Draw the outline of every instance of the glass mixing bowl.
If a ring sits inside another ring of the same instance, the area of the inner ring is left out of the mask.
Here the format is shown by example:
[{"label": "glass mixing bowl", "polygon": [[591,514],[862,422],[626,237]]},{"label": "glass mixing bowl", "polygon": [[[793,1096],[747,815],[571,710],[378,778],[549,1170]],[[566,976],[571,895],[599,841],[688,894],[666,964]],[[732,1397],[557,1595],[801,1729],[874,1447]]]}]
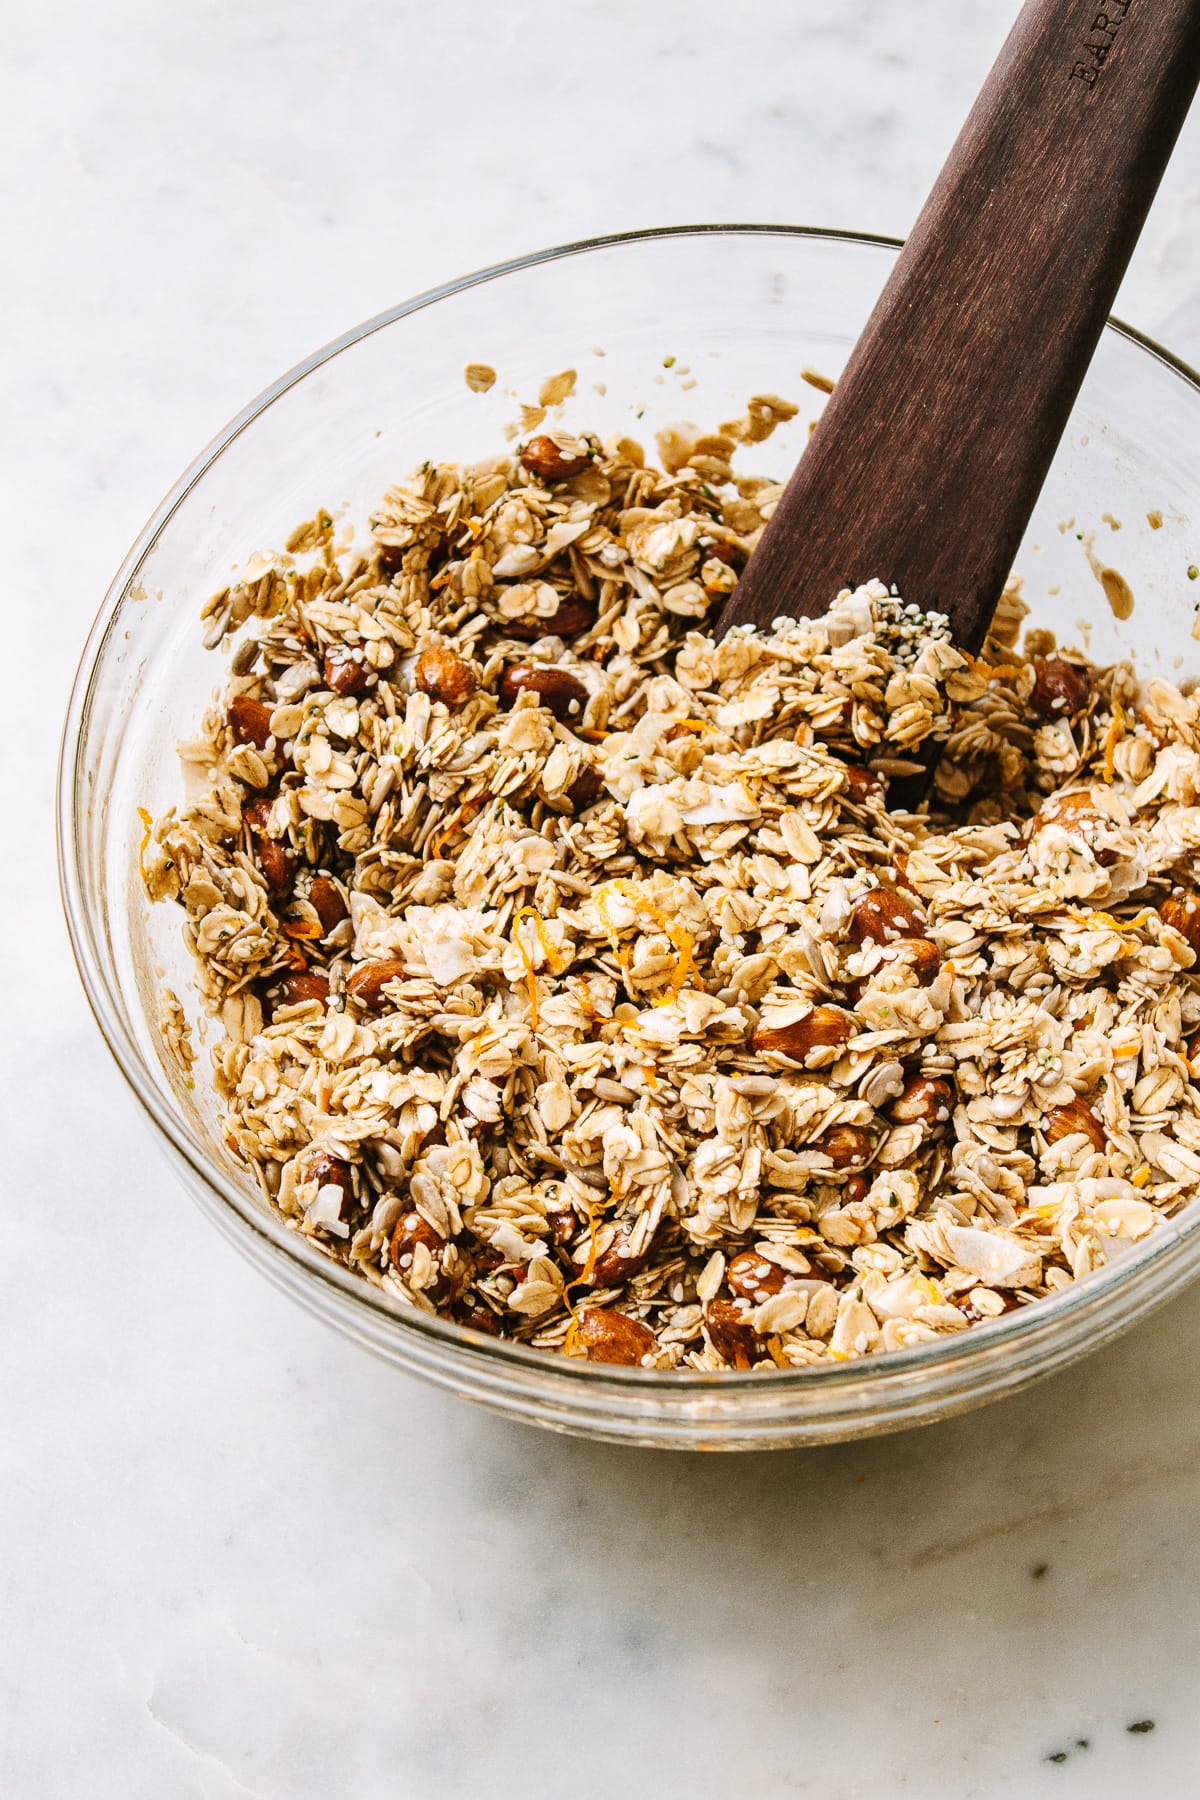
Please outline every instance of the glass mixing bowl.
[{"label": "glass mixing bowl", "polygon": [[[200,455],[150,521],[112,584],[88,643],[70,703],[60,763],[59,854],[69,927],[82,978],[103,1034],[189,1191],[244,1255],[301,1304],[392,1363],[509,1415],[555,1429],[647,1445],[733,1449],[820,1443],[936,1419],[1011,1392],[1108,1341],[1191,1279],[1200,1261],[1200,1209],[1193,1205],[1138,1249],[1052,1299],[916,1350],[814,1370],[704,1376],[598,1366],[500,1342],[398,1304],[288,1231],[223,1144],[216,1107],[203,1073],[190,1090],[165,1054],[156,1023],[159,984],[191,993],[176,911],[147,905],[138,876],[139,807],[157,814],[181,797],[174,742],[190,732],[224,673],[219,658],[201,648],[200,605],[255,550],[282,545],[294,525],[325,504],[361,525],[382,490],[425,458],[471,460],[496,452],[520,400],[533,401],[545,376],[570,367],[580,372],[565,423],[652,441],[656,428],[682,418],[709,425],[741,413],[749,395],[778,392],[801,403],[797,419],[742,460],[751,471],[789,473],[823,398],[801,369],[837,375],[890,269],[897,245],[872,237],[784,228],[708,227],[613,237],[524,258],[420,296],[352,331],[277,381]],[[1131,656],[1141,674],[1185,679],[1198,665],[1188,567],[1200,559],[1200,380],[1154,344],[1116,323],[1107,328],[1019,558],[1036,623],[1101,660]],[[1123,575],[1137,601],[1131,618],[1115,618],[1096,571],[1109,563]],[[492,362],[500,379],[484,396],[464,384],[465,363]]]}]

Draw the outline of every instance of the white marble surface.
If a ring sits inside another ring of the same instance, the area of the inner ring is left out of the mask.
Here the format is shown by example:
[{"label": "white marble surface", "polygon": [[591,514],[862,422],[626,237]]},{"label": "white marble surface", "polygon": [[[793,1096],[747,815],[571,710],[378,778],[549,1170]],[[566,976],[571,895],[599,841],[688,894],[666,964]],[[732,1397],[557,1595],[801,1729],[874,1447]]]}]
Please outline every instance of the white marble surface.
[{"label": "white marble surface", "polygon": [[[576,1444],[507,1425],[398,1377],[312,1324],[249,1272],[185,1204],[99,1042],[76,982],[53,895],[51,767],[71,668],[104,585],[145,516],[198,446],[275,373],[340,329],[414,290],[507,253],[605,229],[704,218],[758,218],[904,230],[1013,14],[1014,1],[752,0],[738,8],[708,0],[509,0],[509,4],[192,0],[45,0],[6,11],[0,89],[0,190],[5,250],[0,467],[10,523],[3,598],[9,699],[4,792],[23,854],[5,870],[4,1229],[0,1258],[0,1792],[9,1800],[209,1800],[605,1794],[979,1797],[1195,1793],[1200,1782],[1195,1673],[1200,1641],[1200,1290],[1109,1352],[1027,1396],[923,1434],[815,1453],[703,1461]],[[1191,123],[1121,302],[1126,317],[1200,357],[1200,117]]]}]

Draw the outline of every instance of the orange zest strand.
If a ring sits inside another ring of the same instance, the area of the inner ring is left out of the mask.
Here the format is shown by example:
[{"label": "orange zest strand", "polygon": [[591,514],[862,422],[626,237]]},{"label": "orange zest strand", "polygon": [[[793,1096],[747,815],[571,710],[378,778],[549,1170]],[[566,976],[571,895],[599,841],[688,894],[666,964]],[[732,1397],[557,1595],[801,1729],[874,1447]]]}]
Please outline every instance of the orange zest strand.
[{"label": "orange zest strand", "polygon": [[466,824],[493,797],[486,793],[474,800],[466,803],[455,811],[431,844],[430,855],[431,860],[443,860],[444,846],[457,829]]},{"label": "orange zest strand", "polygon": [[138,857],[139,868],[143,881],[147,881],[148,877],[144,861],[144,854],[150,843],[153,823],[151,814],[145,809],[138,807],[137,814],[143,825],[143,835],[139,846]]},{"label": "orange zest strand", "polygon": [[681,924],[668,919],[656,903],[642,892],[638,883],[626,878],[616,878],[604,884],[595,894],[595,906],[602,925],[608,935],[618,961],[629,980],[629,953],[620,951],[618,930],[607,909],[607,896],[613,892],[620,894],[638,911],[644,912],[667,937],[679,958],[669,980],[667,995],[653,1002],[660,1007],[674,1002],[691,976],[696,987],[701,987],[693,955],[693,939]]},{"label": "orange zest strand", "polygon": [[538,988],[536,975],[530,955],[514,922],[514,931],[512,941],[518,950],[525,967],[530,1009],[530,1028],[535,1032],[538,1028],[539,1019],[538,1006]]},{"label": "orange zest strand", "polygon": [[574,1288],[587,1284],[591,1280],[597,1259],[597,1238],[599,1221],[598,1202],[588,1201],[588,1220],[589,1240],[588,1253],[582,1269],[564,1288],[564,1301],[573,1314],[576,1309],[569,1297]]},{"label": "orange zest strand", "polygon": [[1115,771],[1115,749],[1118,742],[1124,734],[1125,722],[1125,713],[1120,701],[1114,697],[1112,721],[1105,737],[1104,747],[1103,778],[1108,783],[1113,782]]},{"label": "orange zest strand", "polygon": [[1139,1189],[1144,1188],[1151,1181],[1151,1171],[1149,1165],[1144,1165],[1132,1175],[1132,1184]]},{"label": "orange zest strand", "polygon": [[989,681],[1018,676],[1026,672],[1027,665],[1017,665],[1009,663],[1000,663],[990,664],[960,648],[960,653],[964,658],[969,672],[984,675]]},{"label": "orange zest strand", "polygon": [[524,906],[514,915],[512,941],[518,950],[525,965],[526,977],[530,1003],[531,1029],[536,1030],[538,1025],[538,983],[531,956],[526,948],[519,928],[525,917],[533,918],[540,948],[553,973],[560,974],[567,964],[545,931],[545,922],[533,906]]},{"label": "orange zest strand", "polygon": [[317,940],[324,934],[319,922],[303,920],[290,920],[283,923],[283,931],[289,938],[301,940]]},{"label": "orange zest strand", "polygon": [[462,821],[465,809],[461,806],[452,814],[450,819],[436,837],[430,847],[430,860],[443,860],[443,854],[444,846]]},{"label": "orange zest strand", "polygon": [[580,1328],[579,1314],[575,1302],[571,1299],[572,1290],[589,1282],[592,1276],[597,1258],[597,1235],[599,1220],[597,1202],[588,1201],[588,1221],[589,1239],[588,1254],[582,1269],[563,1289],[563,1301],[571,1315],[571,1322],[564,1340],[563,1350],[566,1355],[573,1355]]},{"label": "orange zest strand", "polygon": [[1141,929],[1155,917],[1153,909],[1144,909],[1138,913],[1134,919],[1126,921],[1118,919],[1108,912],[1100,909],[1086,911],[1076,908],[1067,908],[1068,915],[1076,923],[1090,927],[1098,926],[1119,932],[1127,932]]},{"label": "orange zest strand", "polygon": [[546,932],[545,921],[534,907],[527,905],[519,909],[513,921],[514,930],[525,917],[531,917],[534,921],[536,934],[544,957],[555,974],[561,974],[566,966],[566,960]]},{"label": "orange zest strand", "polygon": [[581,978],[573,978],[568,984],[571,992],[587,1018],[594,1023],[600,1016],[593,1002],[585,980]]}]

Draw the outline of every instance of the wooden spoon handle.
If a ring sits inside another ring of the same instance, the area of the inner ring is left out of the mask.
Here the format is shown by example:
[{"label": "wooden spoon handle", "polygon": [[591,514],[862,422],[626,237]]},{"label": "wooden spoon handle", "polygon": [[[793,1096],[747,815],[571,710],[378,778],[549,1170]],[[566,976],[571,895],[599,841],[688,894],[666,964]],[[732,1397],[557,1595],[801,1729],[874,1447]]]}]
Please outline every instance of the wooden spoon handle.
[{"label": "wooden spoon handle", "polygon": [[948,613],[956,642],[978,650],[1122,276],[1200,77],[1200,0],[1028,0],[943,169],[840,381],[717,628],[822,613],[840,588],[876,577],[897,585],[905,599]]}]

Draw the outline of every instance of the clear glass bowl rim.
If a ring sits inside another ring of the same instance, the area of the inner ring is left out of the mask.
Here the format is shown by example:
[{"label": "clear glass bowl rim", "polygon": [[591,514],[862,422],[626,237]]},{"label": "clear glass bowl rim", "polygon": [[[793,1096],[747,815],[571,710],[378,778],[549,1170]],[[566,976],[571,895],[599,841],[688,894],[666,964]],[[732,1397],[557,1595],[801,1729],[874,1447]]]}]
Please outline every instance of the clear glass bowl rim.
[{"label": "clear glass bowl rim", "polygon": [[[761,1395],[765,1381],[779,1398],[860,1387],[867,1375],[882,1395],[919,1374],[948,1373],[1007,1348],[1018,1366],[1049,1335],[1077,1338],[1084,1315],[1100,1311],[1111,1292],[1136,1276],[1144,1280],[1200,1228],[1200,1208],[1186,1212],[1135,1258],[1114,1263],[1058,1294],[990,1322],[912,1349],[838,1364],[754,1373],[649,1370],[597,1364],[490,1337],[393,1301],[365,1280],[317,1252],[217,1169],[167,1106],[120,1014],[120,999],[84,903],[85,882],[75,818],[79,761],[104,648],[130,584],[176,510],[224,450],[278,398],[345,349],[393,323],[466,289],[564,258],[674,238],[702,237],[803,239],[898,251],[903,239],[839,228],[745,223],[713,223],[659,227],[599,236],[517,256],[436,286],[371,317],[313,352],[262,391],[211,440],[174,484],[140,533],[110,584],[86,641],[72,687],[60,746],[55,805],[60,888],[71,946],[91,1010],[120,1071],[145,1112],[199,1181],[233,1215],[222,1222],[235,1241],[247,1232],[293,1265],[293,1273],[314,1278],[388,1329],[416,1334],[510,1371],[519,1384],[521,1369],[591,1385],[593,1393],[606,1385],[681,1398],[748,1390]],[[1112,316],[1105,329],[1137,345],[1200,394],[1200,373],[1157,341]]]}]

